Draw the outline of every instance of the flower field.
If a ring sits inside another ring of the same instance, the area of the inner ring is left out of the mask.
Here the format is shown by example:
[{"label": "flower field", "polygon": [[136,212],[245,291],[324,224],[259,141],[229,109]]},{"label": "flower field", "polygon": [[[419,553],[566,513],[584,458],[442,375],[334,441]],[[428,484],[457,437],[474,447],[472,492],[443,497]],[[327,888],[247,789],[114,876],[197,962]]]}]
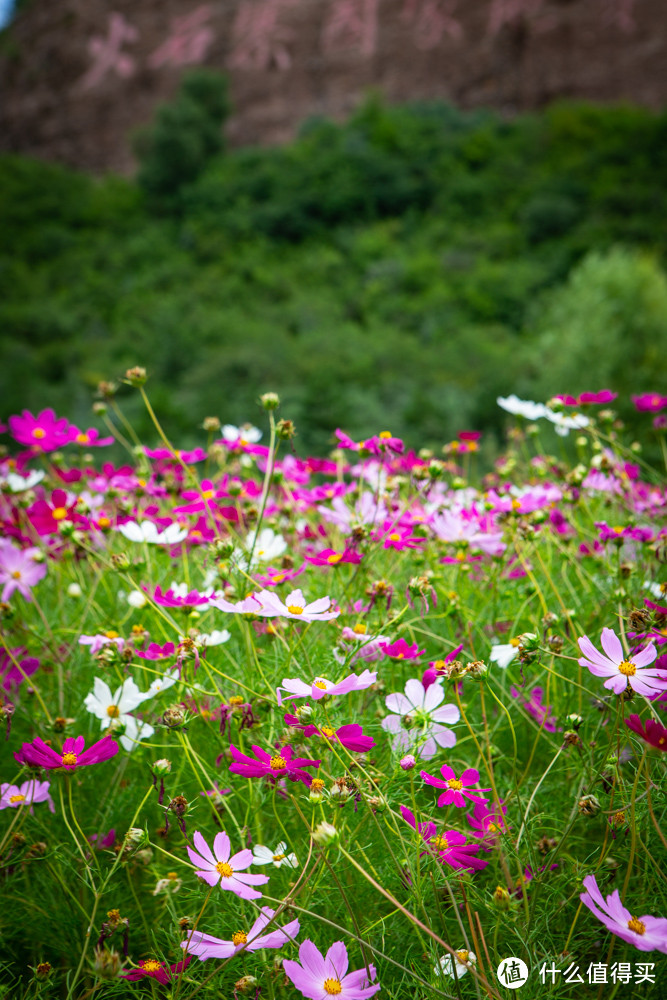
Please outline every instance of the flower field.
[{"label": "flower field", "polygon": [[611,390],[558,397],[545,404],[501,397],[508,428],[508,447],[490,470],[480,467],[480,434],[466,429],[439,451],[413,451],[386,430],[358,442],[339,429],[335,450],[323,458],[299,455],[299,433],[272,392],[261,397],[261,428],[204,420],[198,446],[184,452],[166,437],[146,392],[142,368],[125,376],[154,423],[155,448],[140,442],[108,383],[97,429],[81,429],[49,409],[9,417],[0,469],[1,713],[6,732],[0,801],[1,932],[0,997],[81,1000],[134,996],[339,1000],[507,997],[664,997],[667,992],[667,840],[664,832],[667,735],[667,498],[663,470],[647,465],[644,454],[666,458],[667,397],[655,392],[633,398],[646,440],[626,440]]}]

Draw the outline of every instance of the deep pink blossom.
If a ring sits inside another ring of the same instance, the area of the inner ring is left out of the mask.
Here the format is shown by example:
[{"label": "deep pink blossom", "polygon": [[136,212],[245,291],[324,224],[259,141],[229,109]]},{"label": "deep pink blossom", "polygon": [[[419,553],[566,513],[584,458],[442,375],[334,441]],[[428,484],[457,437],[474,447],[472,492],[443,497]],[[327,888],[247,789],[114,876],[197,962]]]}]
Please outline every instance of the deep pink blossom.
[{"label": "deep pink blossom", "polygon": [[374,965],[347,973],[349,961],[346,948],[343,942],[336,942],[329,948],[325,958],[310,939],[306,939],[301,945],[299,951],[299,962],[292,960],[283,960],[284,973],[307,1000],[328,1000],[332,995],[342,1000],[366,1000],[380,990],[380,984],[370,985],[377,975]]},{"label": "deep pink blossom", "polygon": [[466,819],[474,834],[479,840],[483,850],[491,850],[502,832],[506,832],[507,826],[504,819],[507,808],[500,799],[500,808],[494,803],[490,805],[486,802],[479,802],[474,805],[473,814],[466,814]]},{"label": "deep pink blossom", "polygon": [[26,647],[18,647],[6,652],[0,649],[0,668],[1,686],[4,691],[9,693],[13,690],[17,690],[22,682],[36,672],[40,665],[39,659],[26,655]]},{"label": "deep pink blossom", "polygon": [[[530,693],[528,700],[523,700],[522,705],[525,710],[536,719],[539,724],[548,732],[556,732],[557,730],[555,717],[551,713],[551,707],[542,704],[543,690],[541,687],[535,687]],[[513,698],[522,699],[524,695],[518,689],[512,686],[510,689],[510,693]]]},{"label": "deep pink blossom", "polygon": [[288,726],[301,729],[305,738],[317,735],[325,738],[333,743],[339,743],[348,750],[361,753],[370,751],[376,744],[372,737],[364,735],[360,724],[348,724],[336,729],[330,726],[318,726],[311,724],[306,725],[299,722],[298,716],[286,714],[284,720]]},{"label": "deep pink blossom", "polygon": [[640,951],[648,951],[657,950],[667,955],[667,919],[646,915],[636,917],[622,904],[618,889],[604,899],[594,876],[590,875],[582,879],[585,892],[580,895],[581,901],[612,933],[632,944]]},{"label": "deep pink blossom", "polygon": [[[184,594],[179,593],[172,587],[163,593],[161,586],[157,585],[152,598],[156,604],[168,607],[184,607],[191,608],[200,606],[209,603],[210,596],[199,592],[195,590],[190,591]],[[148,591],[148,587],[143,589]]]},{"label": "deep pink blossom", "polygon": [[[433,776],[422,770],[420,774],[423,780],[428,784],[434,787],[444,789],[437,801],[438,808],[453,804],[457,807],[464,807],[466,798],[474,802],[487,802],[486,797],[468,790],[474,785],[478,784],[480,778],[479,771],[471,768],[463,771],[459,780],[450,765],[443,765],[441,769],[442,779]],[[489,791],[489,788],[476,789],[477,793]]]},{"label": "deep pink blossom", "polygon": [[61,769],[72,771],[78,768],[106,761],[118,753],[119,746],[112,737],[107,735],[84,750],[86,739],[82,736],[66,738],[63,744],[62,754],[57,752],[38,737],[30,743],[23,743],[21,749],[14,754],[16,761],[21,764],[48,769]]},{"label": "deep pink blossom", "polygon": [[456,830],[446,830],[438,833],[436,824],[432,822],[417,824],[414,814],[407,807],[400,805],[400,811],[405,821],[418,831],[427,848],[425,852],[435,856],[443,863],[457,870],[479,870],[487,866],[488,862],[476,857],[481,845],[468,843],[467,838]]},{"label": "deep pink blossom", "polygon": [[293,748],[289,746],[283,747],[271,754],[255,744],[251,747],[256,759],[244,754],[232,744],[230,750],[233,761],[229,768],[230,772],[247,777],[269,777],[276,780],[288,777],[292,781],[301,781],[309,787],[313,777],[302,768],[309,767],[316,768],[320,766],[321,761],[297,757],[293,757]]},{"label": "deep pink blossom", "polygon": [[667,752],[667,729],[654,719],[648,718],[643,724],[638,714],[634,714],[625,719],[625,724],[651,746],[664,752]]},{"label": "deep pink blossom", "polygon": [[173,514],[185,514],[200,513],[207,510],[215,512],[217,508],[217,498],[221,498],[227,495],[226,491],[218,490],[212,481],[207,479],[202,481],[200,490],[184,490],[181,497],[188,502],[180,505],[173,509]]},{"label": "deep pink blossom", "polygon": [[99,436],[100,432],[94,428],[89,428],[88,430],[82,431],[72,424],[68,430],[67,437],[69,443],[74,443],[86,448],[93,447],[103,447],[112,445],[114,441],[113,435],[103,438]]},{"label": "deep pink blossom", "polygon": [[644,394],[631,397],[636,409],[641,412],[650,412],[655,413],[667,407],[667,396],[657,393],[646,393]]},{"label": "deep pink blossom", "polygon": [[9,417],[9,428],[12,435],[20,444],[31,446],[36,450],[46,452],[55,450],[67,444],[68,438],[69,422],[64,418],[57,418],[53,410],[49,408],[42,411],[35,417],[27,410],[23,410],[20,416],[15,415]]},{"label": "deep pink blossom", "polygon": [[154,661],[170,657],[175,655],[176,647],[173,642],[167,642],[162,646],[152,641],[145,650],[135,650],[135,655],[139,658]]},{"label": "deep pink blossom", "polygon": [[386,642],[380,643],[380,647],[386,656],[396,659],[415,660],[420,658],[426,651],[425,649],[419,649],[418,643],[408,644],[404,638],[401,638],[392,643]]},{"label": "deep pink blossom", "polygon": [[343,564],[357,564],[361,562],[363,554],[347,548],[342,553],[330,548],[325,548],[319,552],[306,556],[306,560],[316,566],[335,566]]},{"label": "deep pink blossom", "polygon": [[578,638],[578,645],[583,655],[578,661],[580,665],[588,668],[596,677],[608,677],[603,686],[617,694],[621,694],[629,686],[638,693],[649,697],[660,693],[667,688],[667,673],[647,667],[656,659],[657,653],[655,646],[650,644],[626,658],[620,641],[612,629],[604,628],[601,635],[601,642],[605,654],[600,653],[586,636]]},{"label": "deep pink blossom", "polygon": [[214,839],[213,851],[208,845],[201,833],[194,832],[193,840],[196,850],[187,847],[188,854],[196,869],[195,873],[212,887],[220,884],[221,889],[232,892],[244,899],[256,899],[261,897],[262,893],[257,891],[251,886],[263,885],[270,880],[267,875],[256,874],[243,874],[244,870],[250,867],[253,862],[252,850],[245,848],[230,857],[231,851],[230,839],[224,831],[217,833]]},{"label": "deep pink blossom", "polygon": [[168,985],[173,977],[182,973],[191,960],[191,956],[187,956],[177,964],[167,965],[153,958],[141,960],[137,969],[118,973],[119,977],[124,978],[130,981],[138,981],[146,977],[154,979],[164,985]]},{"label": "deep pink blossom", "polygon": [[455,660],[463,648],[463,644],[460,644],[447,654],[444,659],[429,662],[429,666],[424,672],[421,679],[421,683],[425,690],[429,688],[440,677],[448,675],[447,666]]},{"label": "deep pink blossom", "polygon": [[34,529],[41,535],[56,534],[62,521],[66,520],[76,522],[79,527],[87,527],[89,522],[75,511],[77,499],[62,489],[57,489],[52,492],[50,502],[44,499],[38,500],[29,507],[26,512]]}]

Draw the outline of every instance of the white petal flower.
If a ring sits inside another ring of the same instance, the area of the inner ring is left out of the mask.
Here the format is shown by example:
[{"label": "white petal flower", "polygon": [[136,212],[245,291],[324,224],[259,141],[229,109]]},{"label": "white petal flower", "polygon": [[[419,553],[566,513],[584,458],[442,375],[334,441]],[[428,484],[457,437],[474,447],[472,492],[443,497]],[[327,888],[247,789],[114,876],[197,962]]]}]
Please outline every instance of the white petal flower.
[{"label": "white petal flower", "polygon": [[151,544],[175,544],[187,537],[187,528],[181,528],[178,524],[173,523],[159,533],[156,524],[149,520],[145,520],[140,523],[129,521],[119,526],[117,530],[130,541],[139,542],[145,542]]},{"label": "white petal flower", "polygon": [[460,949],[455,954],[453,960],[451,955],[444,956],[440,958],[438,963],[434,968],[434,974],[454,978],[455,973],[458,980],[469,971],[469,966],[474,965],[477,960],[474,953],[465,949]]},{"label": "white petal flower", "polygon": [[154,732],[153,727],[129,714],[152,695],[150,692],[142,693],[132,678],[128,678],[112,695],[110,688],[100,677],[94,679],[93,691],[86,696],[84,704],[88,711],[101,721],[101,729],[112,727],[125,728],[119,740],[125,749],[132,750],[140,739],[149,738]]},{"label": "white petal flower", "polygon": [[18,474],[10,472],[7,476],[5,481],[12,492],[17,493],[30,489],[42,480],[45,476],[45,472],[41,470],[32,470],[26,478]]},{"label": "white petal flower", "polygon": [[514,394],[507,397],[497,397],[497,404],[506,411],[514,415],[521,416],[529,420],[533,421],[542,417],[546,417],[550,412],[544,404],[531,401],[525,401],[520,399]]},{"label": "white petal flower", "polygon": [[516,657],[519,651],[519,646],[518,642],[510,643],[506,644],[497,644],[493,646],[489,657],[490,661],[497,664],[502,669],[506,669],[509,665]]},{"label": "white petal flower", "polygon": [[259,865],[272,864],[276,867],[287,866],[293,868],[298,868],[298,861],[294,853],[287,854],[287,847],[285,842],[280,842],[276,847],[274,852],[264,845],[256,845],[253,849],[253,863]]},{"label": "white petal flower", "polygon": [[155,679],[150,685],[148,691],[145,696],[146,699],[152,697],[173,686],[179,679],[179,669],[175,667],[172,671],[168,671],[162,676]]},{"label": "white petal flower", "polygon": [[412,678],[406,683],[404,693],[394,692],[385,698],[386,707],[393,714],[382,719],[382,728],[393,735],[393,750],[402,754],[409,750],[417,756],[427,760],[435,756],[439,748],[452,747],[456,742],[456,737],[449,727],[460,719],[460,710],[453,704],[442,704],[446,694],[441,683],[437,682],[425,689],[420,680]]}]

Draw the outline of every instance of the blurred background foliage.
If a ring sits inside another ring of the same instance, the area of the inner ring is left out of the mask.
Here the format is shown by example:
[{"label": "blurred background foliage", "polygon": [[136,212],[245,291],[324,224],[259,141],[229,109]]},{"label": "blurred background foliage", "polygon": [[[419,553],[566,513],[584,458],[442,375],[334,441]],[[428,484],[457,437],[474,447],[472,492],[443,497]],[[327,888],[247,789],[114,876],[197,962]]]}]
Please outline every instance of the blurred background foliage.
[{"label": "blurred background foliage", "polygon": [[[225,80],[201,69],[186,76],[180,93],[134,143],[140,163],[136,181],[110,176],[100,179],[12,155],[0,157],[0,313],[2,414],[50,406],[87,427],[96,384],[140,363],[149,369],[151,399],[179,444],[194,441],[207,414],[235,423],[255,419],[258,394],[275,388],[284,400],[283,413],[297,422],[301,450],[325,451],[336,425],[359,437],[387,428],[415,447],[440,444],[465,427],[495,432],[502,420],[495,396],[510,393],[543,400],[555,393],[612,388],[624,395],[662,388],[667,340],[667,187],[667,116],[636,108],[562,104],[508,121],[486,110],[462,112],[440,102],[388,107],[372,93],[347,124],[308,120],[296,141],[282,148],[224,151],[220,126],[229,109]],[[150,441],[154,436],[137,410],[137,427]],[[628,399],[624,415],[634,419]]]}]

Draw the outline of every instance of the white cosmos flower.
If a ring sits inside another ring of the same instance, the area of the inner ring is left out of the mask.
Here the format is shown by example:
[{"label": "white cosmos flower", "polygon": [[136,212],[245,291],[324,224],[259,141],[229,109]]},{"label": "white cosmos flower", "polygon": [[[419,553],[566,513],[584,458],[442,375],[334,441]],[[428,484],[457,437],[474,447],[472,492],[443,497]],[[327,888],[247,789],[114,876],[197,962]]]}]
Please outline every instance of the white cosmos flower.
[{"label": "white cosmos flower", "polygon": [[516,657],[519,651],[519,646],[518,642],[511,642],[507,644],[497,644],[493,646],[489,657],[490,661],[497,664],[502,669],[506,669],[509,665]]},{"label": "white cosmos flower", "polygon": [[477,960],[474,952],[461,949],[455,953],[454,959],[449,955],[441,957],[434,969],[434,974],[454,978],[454,969],[458,980],[469,971],[469,966],[475,964]]},{"label": "white cosmos flower", "polygon": [[264,845],[256,845],[253,849],[253,864],[261,865],[268,864],[272,864],[276,867],[287,866],[293,868],[298,868],[298,861],[294,853],[287,854],[287,847],[285,842],[280,842],[276,847],[274,852]]},{"label": "white cosmos flower", "polygon": [[544,415],[554,426],[557,434],[561,437],[568,436],[571,429],[577,430],[586,427],[590,422],[586,416],[576,413],[569,415],[547,409]]},{"label": "white cosmos flower", "polygon": [[420,680],[414,678],[407,681],[404,694],[399,692],[388,695],[385,700],[386,707],[392,714],[382,719],[382,728],[393,735],[393,748],[395,752],[403,754],[408,751],[426,760],[431,759],[437,752],[439,748],[449,748],[456,744],[456,735],[442,723],[454,724],[460,719],[459,708],[452,704],[442,705],[445,697],[445,691],[441,684],[436,682],[425,689]]},{"label": "white cosmos flower", "polygon": [[166,672],[160,677],[155,678],[150,685],[145,697],[146,699],[151,698],[174,685],[179,679],[179,671],[177,667],[172,670]]},{"label": "white cosmos flower", "polygon": [[95,678],[92,692],[88,694],[84,700],[84,704],[88,711],[101,721],[101,729],[107,729],[110,725],[123,726],[125,731],[120,737],[120,742],[126,750],[131,751],[139,740],[150,737],[154,732],[153,727],[129,714],[152,695],[150,691],[145,693],[141,692],[132,678],[127,678],[121,686],[112,694],[108,685],[100,678]]},{"label": "white cosmos flower", "polygon": [[41,470],[33,470],[25,477],[18,474],[10,472],[4,481],[8,485],[10,490],[15,493],[21,492],[30,489],[42,480],[45,476],[45,472]]},{"label": "white cosmos flower", "polygon": [[158,526],[150,520],[145,520],[140,523],[130,520],[116,529],[127,539],[134,542],[145,542],[151,544],[175,544],[186,538],[188,533],[187,528],[181,528],[178,524],[173,523],[163,530],[158,532]]},{"label": "white cosmos flower", "polygon": [[132,590],[126,596],[123,592],[119,592],[119,597],[122,593],[129,605],[134,608],[137,609],[143,608],[148,602],[148,598],[142,591],[136,590]]},{"label": "white cosmos flower", "polygon": [[262,436],[262,431],[256,427],[249,424],[239,427],[229,424],[225,424],[222,428],[222,438],[226,441],[242,444],[253,444],[258,442]]},{"label": "white cosmos flower", "polygon": [[231,633],[226,629],[215,630],[210,633],[201,633],[198,637],[198,642],[204,646],[209,647],[220,645],[226,643],[231,637]]},{"label": "white cosmos flower", "polygon": [[252,551],[252,564],[259,562],[269,562],[282,556],[287,549],[287,543],[283,536],[275,532],[270,528],[262,528],[259,532],[253,531],[248,533],[245,543],[247,557],[241,558],[248,565],[250,561],[250,554]]},{"label": "white cosmos flower", "polygon": [[547,410],[546,404],[522,400],[514,394],[507,397],[497,397],[497,404],[506,411],[514,415],[521,416],[529,420],[533,421],[546,416],[552,412]]}]

